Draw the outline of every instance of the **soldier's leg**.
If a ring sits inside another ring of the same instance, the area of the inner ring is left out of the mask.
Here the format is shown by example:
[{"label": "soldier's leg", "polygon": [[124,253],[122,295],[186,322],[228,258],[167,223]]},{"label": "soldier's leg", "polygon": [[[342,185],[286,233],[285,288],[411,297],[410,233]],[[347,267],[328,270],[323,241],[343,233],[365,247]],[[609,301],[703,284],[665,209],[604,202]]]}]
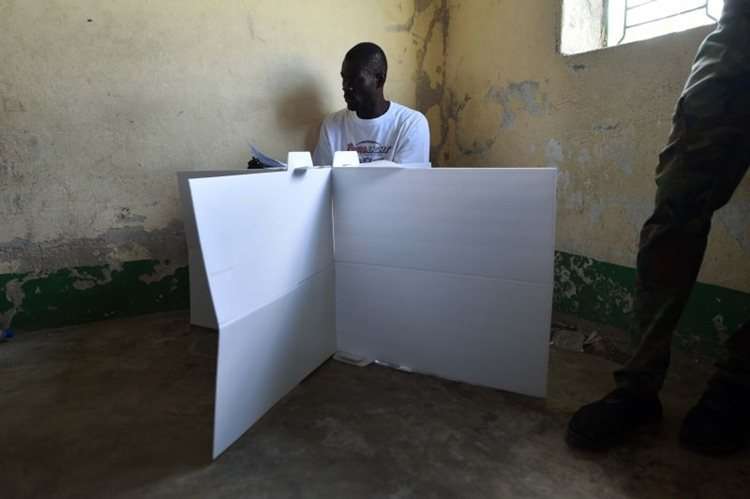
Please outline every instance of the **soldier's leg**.
[{"label": "soldier's leg", "polygon": [[673,130],[668,146],[661,155],[657,173],[657,193],[654,213],[643,227],[638,255],[634,330],[642,342],[629,364],[615,374],[619,386],[640,394],[655,394],[661,388],[669,362],[672,334],[692,289],[702,262],[713,213],[728,202],[750,163],[750,12],[738,8],[738,3],[726,2],[724,15],[715,31],[708,36],[701,46],[675,113]]},{"label": "soldier's leg", "polygon": [[656,394],[662,386],[669,363],[672,335],[696,280],[704,255],[713,213],[728,202],[748,167],[748,159],[743,149],[748,136],[741,123],[735,123],[730,116],[708,120],[687,115],[682,102],[678,107],[672,141],[662,154],[657,175],[657,194],[654,214],[646,222],[642,231],[637,264],[635,316],[635,332],[642,339],[639,348],[625,367],[615,373],[618,386],[640,394]]},{"label": "soldier's leg", "polygon": [[676,112],[669,144],[661,155],[657,175],[657,194],[655,211],[643,228],[638,260],[638,280],[636,288],[636,328],[642,338],[641,345],[631,361],[616,374],[618,388],[601,400],[578,409],[568,424],[567,442],[575,447],[602,448],[616,444],[636,428],[661,419],[661,405],[657,396],[668,366],[672,333],[690,293],[702,261],[713,212],[728,201],[748,167],[748,130],[750,106],[742,106],[750,88],[750,17],[736,16],[727,2],[722,20],[701,46]]}]

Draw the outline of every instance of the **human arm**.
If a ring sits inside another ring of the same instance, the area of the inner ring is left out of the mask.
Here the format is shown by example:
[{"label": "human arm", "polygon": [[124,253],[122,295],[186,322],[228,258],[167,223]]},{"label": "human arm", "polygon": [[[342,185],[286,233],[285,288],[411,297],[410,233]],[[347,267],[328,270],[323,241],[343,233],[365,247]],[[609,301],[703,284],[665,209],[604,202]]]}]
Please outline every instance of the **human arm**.
[{"label": "human arm", "polygon": [[327,166],[332,164],[333,158],[333,154],[327,128],[325,121],[321,126],[319,136],[319,140],[313,155],[313,164],[317,166]]}]

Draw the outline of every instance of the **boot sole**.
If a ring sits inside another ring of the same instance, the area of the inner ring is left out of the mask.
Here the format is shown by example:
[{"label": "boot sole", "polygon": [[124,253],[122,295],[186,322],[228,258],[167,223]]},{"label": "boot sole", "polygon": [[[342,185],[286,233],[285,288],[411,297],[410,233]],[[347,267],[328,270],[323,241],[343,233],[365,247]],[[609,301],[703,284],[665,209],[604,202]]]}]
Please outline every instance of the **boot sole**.
[{"label": "boot sole", "polygon": [[584,434],[568,428],[565,439],[567,444],[571,447],[576,449],[592,451],[604,451],[625,443],[627,440],[640,435],[648,435],[653,436],[659,434],[661,430],[661,420],[645,422],[633,429],[625,433],[614,438],[599,440],[594,439]]},{"label": "boot sole", "polygon": [[725,445],[709,444],[703,444],[698,442],[694,442],[684,437],[680,436],[679,440],[682,447],[690,451],[709,456],[718,457],[731,455],[739,452],[746,446],[746,442],[740,441]]}]

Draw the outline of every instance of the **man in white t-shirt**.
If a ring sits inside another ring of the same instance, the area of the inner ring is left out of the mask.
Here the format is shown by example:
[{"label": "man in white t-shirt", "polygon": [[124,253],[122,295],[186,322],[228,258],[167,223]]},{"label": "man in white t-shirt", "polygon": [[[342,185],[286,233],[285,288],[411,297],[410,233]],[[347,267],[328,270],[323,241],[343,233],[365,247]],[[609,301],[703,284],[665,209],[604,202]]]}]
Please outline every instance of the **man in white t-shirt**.
[{"label": "man in white t-shirt", "polygon": [[385,100],[384,87],[387,71],[386,55],[380,47],[372,43],[366,42],[356,45],[348,51],[344,59],[341,72],[344,95],[347,107],[326,117],[321,127],[319,141],[314,154],[314,164],[319,166],[332,165],[334,151],[358,151],[360,163],[384,160],[399,163],[429,163],[430,138],[428,122],[423,114],[400,104]]}]

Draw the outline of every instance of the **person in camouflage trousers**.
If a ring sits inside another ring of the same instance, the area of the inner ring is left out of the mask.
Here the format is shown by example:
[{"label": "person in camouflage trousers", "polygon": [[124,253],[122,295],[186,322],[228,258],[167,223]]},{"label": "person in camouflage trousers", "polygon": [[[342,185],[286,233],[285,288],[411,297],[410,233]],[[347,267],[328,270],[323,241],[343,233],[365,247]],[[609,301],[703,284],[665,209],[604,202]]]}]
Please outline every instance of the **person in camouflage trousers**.
[{"label": "person in camouflage trousers", "polygon": [[[603,399],[581,408],[569,422],[567,443],[578,448],[607,448],[620,442],[633,431],[661,420],[662,408],[658,398],[669,365],[672,336],[698,275],[704,255],[713,214],[728,202],[750,165],[750,0],[726,0],[722,16],[716,28],[701,44],[687,82],[677,104],[668,145],[661,153],[656,173],[657,192],[654,211],[642,229],[638,253],[634,329],[641,342],[635,354],[623,368],[615,372],[617,388]],[[709,453],[727,453],[740,449],[747,439],[750,422],[750,323],[739,328],[727,344],[727,356],[718,362],[717,370],[701,399],[684,420],[680,434],[681,442],[692,449]]]}]

